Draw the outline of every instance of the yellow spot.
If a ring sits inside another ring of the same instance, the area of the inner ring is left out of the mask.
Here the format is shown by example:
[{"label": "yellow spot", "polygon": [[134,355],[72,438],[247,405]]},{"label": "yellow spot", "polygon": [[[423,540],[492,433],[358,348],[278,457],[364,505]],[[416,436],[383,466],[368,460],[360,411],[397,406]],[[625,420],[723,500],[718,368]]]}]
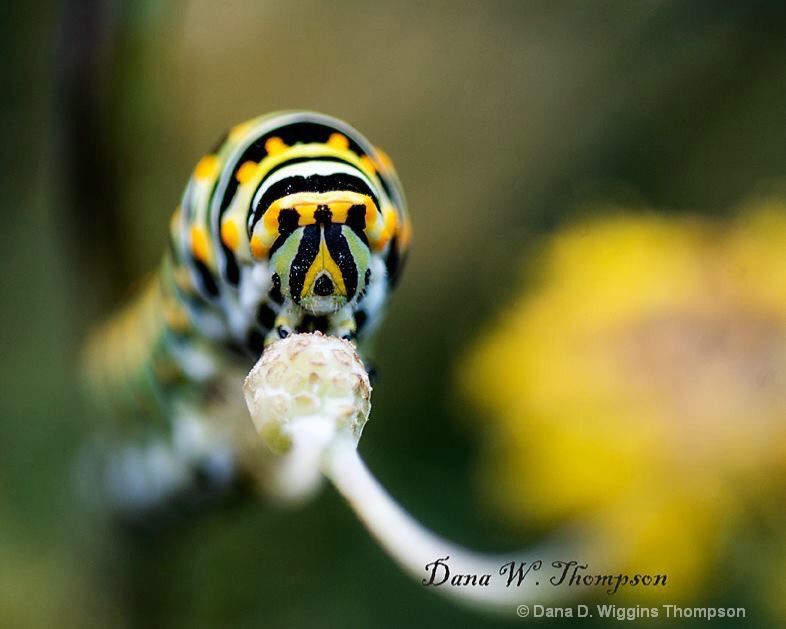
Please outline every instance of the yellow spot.
[{"label": "yellow spot", "polygon": [[332,222],[337,223],[345,223],[347,219],[349,209],[352,207],[352,203],[346,202],[335,202],[328,205],[332,216]]},{"label": "yellow spot", "polygon": [[245,161],[240,167],[237,171],[235,177],[239,183],[244,184],[248,182],[252,177],[256,171],[257,163],[250,161]]},{"label": "yellow spot", "polygon": [[385,230],[392,235],[398,227],[398,216],[396,211],[392,207],[388,206],[384,211],[385,219]]},{"label": "yellow spot", "polygon": [[411,221],[408,216],[404,216],[400,232],[400,236],[399,240],[401,249],[406,250],[409,246],[411,242],[412,236],[412,226]]},{"label": "yellow spot", "polygon": [[233,220],[227,220],[222,223],[221,230],[221,236],[222,240],[227,247],[234,251],[236,251],[240,243],[240,235],[237,226]]},{"label": "yellow spot", "polygon": [[250,244],[251,251],[253,256],[257,258],[262,258],[266,255],[268,250],[265,246],[260,236],[256,235],[252,236]]},{"label": "yellow spot", "polygon": [[295,208],[298,214],[298,225],[302,226],[307,225],[315,224],[315,215],[318,205],[309,203],[299,205]]},{"label": "yellow spot", "polygon": [[265,143],[265,149],[268,155],[275,155],[280,154],[286,150],[287,146],[281,138],[275,136],[268,139]]},{"label": "yellow spot", "polygon": [[376,252],[381,252],[388,243],[390,239],[390,235],[387,231],[383,231],[376,240],[372,242],[372,250]]},{"label": "yellow spot", "polygon": [[334,133],[330,135],[327,143],[329,146],[338,150],[347,150],[349,147],[349,142],[347,138],[342,134],[338,133]]},{"label": "yellow spot", "polygon": [[378,211],[376,207],[373,203],[368,203],[364,205],[366,206],[365,221],[366,229],[368,230],[372,228],[376,223],[378,219]]},{"label": "yellow spot", "polygon": [[391,207],[387,206],[383,212],[384,222],[384,226],[377,239],[373,244],[373,248],[377,251],[382,250],[388,243],[395,233],[398,226],[398,219],[396,211]]},{"label": "yellow spot", "polygon": [[191,228],[191,245],[193,255],[198,259],[207,264],[210,257],[210,251],[208,239],[206,231],[202,228],[195,226]]},{"label": "yellow spot", "polygon": [[383,170],[390,172],[394,170],[393,164],[391,159],[387,153],[382,149],[376,146],[376,151],[381,165]]},{"label": "yellow spot", "polygon": [[370,158],[366,155],[359,158],[359,160],[363,168],[368,171],[372,175],[376,173],[376,168],[374,164]]},{"label": "yellow spot", "polygon": [[279,223],[278,223],[282,200],[280,199],[273,202],[264,213],[261,220],[263,228],[270,234],[278,232]]},{"label": "yellow spot", "polygon": [[366,229],[375,235],[384,228],[376,206],[367,195],[346,191],[332,191],[323,193],[304,192],[294,193],[273,201],[264,212],[261,220],[260,235],[271,243],[278,235],[280,212],[284,209],[294,209],[298,214],[298,224],[301,226],[315,224],[314,216],[319,206],[326,205],[332,210],[332,223],[345,223],[347,219],[349,210],[353,205],[363,205],[366,209]]},{"label": "yellow spot", "polygon": [[217,172],[218,168],[218,158],[214,155],[205,155],[198,163],[193,174],[197,180],[207,180],[213,178]]},{"label": "yellow spot", "polygon": [[306,274],[304,281],[301,297],[305,297],[310,294],[312,287],[317,276],[320,272],[325,271],[330,275],[336,288],[336,295],[341,295],[346,296],[346,289],[341,271],[337,264],[331,255],[325,243],[324,236],[320,241],[320,250]]},{"label": "yellow spot", "polygon": [[252,126],[251,122],[245,122],[234,126],[230,130],[228,134],[229,140],[235,142],[241,139],[245,136]]}]

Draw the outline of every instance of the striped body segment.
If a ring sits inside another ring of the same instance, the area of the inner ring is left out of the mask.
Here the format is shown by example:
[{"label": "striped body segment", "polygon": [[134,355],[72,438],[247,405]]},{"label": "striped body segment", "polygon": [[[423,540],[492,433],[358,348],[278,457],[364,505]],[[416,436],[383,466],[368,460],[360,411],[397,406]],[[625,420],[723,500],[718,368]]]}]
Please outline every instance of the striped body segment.
[{"label": "striped body segment", "polygon": [[[112,403],[122,400],[135,428],[149,443],[150,427],[172,445],[178,433],[195,433],[177,424],[213,412],[228,379],[238,387],[243,376],[270,342],[296,331],[318,330],[359,342],[369,337],[378,325],[391,288],[396,284],[412,235],[399,180],[388,157],[347,124],[319,113],[283,112],[257,118],[231,128],[218,145],[198,162],[170,224],[169,245],[160,269],[140,298],[95,335],[87,352],[91,386]],[[198,447],[190,444],[187,459],[190,464],[208,459],[218,441],[204,436]],[[225,434],[220,440],[231,452],[233,439]]]}]

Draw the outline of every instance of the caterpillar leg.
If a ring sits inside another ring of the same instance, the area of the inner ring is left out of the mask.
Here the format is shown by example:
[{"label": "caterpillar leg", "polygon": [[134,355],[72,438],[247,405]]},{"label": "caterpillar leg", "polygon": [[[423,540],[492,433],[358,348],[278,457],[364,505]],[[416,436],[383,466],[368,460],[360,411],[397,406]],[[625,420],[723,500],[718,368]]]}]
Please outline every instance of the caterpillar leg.
[{"label": "caterpillar leg", "polygon": [[354,343],[357,333],[357,324],[355,318],[353,307],[346,306],[329,317],[329,325],[328,334],[339,337]]},{"label": "caterpillar leg", "polygon": [[287,337],[295,332],[302,321],[303,317],[303,311],[292,302],[287,300],[280,310],[275,320],[274,325],[265,340],[265,347],[276,341]]}]

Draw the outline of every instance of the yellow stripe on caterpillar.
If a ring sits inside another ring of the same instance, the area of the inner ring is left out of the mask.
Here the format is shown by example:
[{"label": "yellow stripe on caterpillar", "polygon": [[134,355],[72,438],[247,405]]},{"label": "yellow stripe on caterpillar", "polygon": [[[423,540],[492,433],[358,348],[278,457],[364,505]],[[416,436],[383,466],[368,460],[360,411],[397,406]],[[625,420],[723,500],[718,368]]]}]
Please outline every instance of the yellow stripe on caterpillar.
[{"label": "yellow stripe on caterpillar", "polygon": [[326,206],[331,211],[331,222],[335,224],[345,224],[348,219],[349,210],[355,206],[363,206],[365,210],[365,231],[372,246],[377,250],[382,250],[392,236],[397,226],[396,211],[392,208],[387,208],[385,216],[381,215],[373,201],[368,195],[347,191],[332,191],[324,193],[304,192],[295,193],[275,200],[266,210],[254,229],[252,240],[252,253],[257,257],[261,257],[254,253],[254,237],[257,241],[256,250],[262,252],[268,251],[279,234],[279,221],[281,210],[295,210],[298,215],[298,227],[317,223],[317,213],[320,207]]},{"label": "yellow stripe on caterpillar", "polygon": [[305,297],[310,294],[314,283],[318,274],[322,272],[327,272],[330,276],[336,288],[335,294],[345,296],[346,294],[346,288],[341,270],[331,255],[323,236],[320,240],[320,246],[319,251],[306,274],[301,292],[301,297]]}]

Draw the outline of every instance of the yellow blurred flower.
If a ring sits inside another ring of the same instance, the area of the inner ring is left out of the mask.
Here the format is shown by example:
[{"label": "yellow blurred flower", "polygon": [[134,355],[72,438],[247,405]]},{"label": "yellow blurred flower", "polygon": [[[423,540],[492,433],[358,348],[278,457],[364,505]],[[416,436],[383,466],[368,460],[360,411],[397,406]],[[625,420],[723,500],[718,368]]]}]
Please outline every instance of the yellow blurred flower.
[{"label": "yellow blurred flower", "polygon": [[768,503],[783,511],[786,474],[786,205],[770,203],[743,210],[733,222],[650,214],[613,216],[566,230],[548,242],[539,259],[539,279],[519,296],[472,351],[461,371],[462,385],[483,412],[485,437],[483,488],[495,505],[514,522],[548,527],[578,520],[592,535],[594,552],[618,558],[619,567],[669,575],[669,596],[687,597],[709,584],[710,571],[744,525],[751,504]]}]

